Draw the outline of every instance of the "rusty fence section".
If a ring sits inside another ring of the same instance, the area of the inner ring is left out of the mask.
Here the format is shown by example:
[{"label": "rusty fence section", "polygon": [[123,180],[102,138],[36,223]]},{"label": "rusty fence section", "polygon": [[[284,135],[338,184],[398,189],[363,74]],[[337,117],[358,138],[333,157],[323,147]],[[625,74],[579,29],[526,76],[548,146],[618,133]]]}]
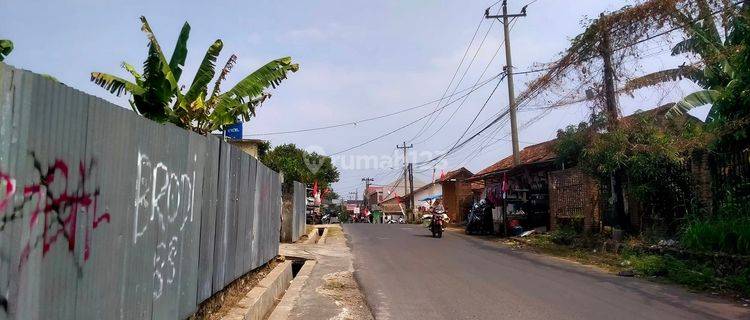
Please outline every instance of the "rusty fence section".
[{"label": "rusty fence section", "polygon": [[274,258],[278,253],[281,206],[281,177],[248,155],[214,137],[204,137],[170,125],[163,125],[145,119],[130,111],[38,75],[0,63],[0,319],[182,319],[192,314],[200,303],[242,275]]},{"label": "rusty fence section", "polygon": [[601,220],[601,214],[599,206],[599,191],[598,183],[593,179],[578,169],[567,169],[565,170],[554,171],[549,173],[550,215],[550,225],[553,230],[558,228],[565,224],[572,226],[581,227],[587,231],[598,226]]}]

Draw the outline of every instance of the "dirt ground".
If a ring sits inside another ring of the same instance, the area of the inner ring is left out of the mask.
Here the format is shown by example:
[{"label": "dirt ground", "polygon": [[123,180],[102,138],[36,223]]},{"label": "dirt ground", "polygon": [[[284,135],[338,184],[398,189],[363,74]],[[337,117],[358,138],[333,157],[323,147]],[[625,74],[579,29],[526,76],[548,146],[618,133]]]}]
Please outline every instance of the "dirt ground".
[{"label": "dirt ground", "polygon": [[340,313],[332,319],[339,320],[367,320],[374,319],[357,284],[351,271],[343,271],[326,275],[323,279],[325,282],[323,286],[316,288],[318,292],[331,297],[335,300],[336,305],[342,308]]}]

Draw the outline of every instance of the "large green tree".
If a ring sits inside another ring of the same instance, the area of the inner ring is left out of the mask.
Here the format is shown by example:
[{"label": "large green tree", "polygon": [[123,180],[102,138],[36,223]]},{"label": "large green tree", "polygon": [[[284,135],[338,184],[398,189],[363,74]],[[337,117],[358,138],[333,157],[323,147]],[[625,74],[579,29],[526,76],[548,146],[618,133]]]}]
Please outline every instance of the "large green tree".
[{"label": "large green tree", "polygon": [[291,192],[294,181],[310,184],[317,181],[320,190],[324,190],[329,187],[333,183],[338,181],[340,173],[336,167],[332,163],[331,158],[311,153],[299,148],[293,144],[284,144],[274,148],[261,158],[262,163],[274,170],[284,174],[284,183],[283,188],[285,192]]},{"label": "large green tree", "polygon": [[287,78],[288,72],[296,72],[299,68],[289,56],[270,61],[238,82],[232,89],[222,92],[221,84],[236,63],[236,55],[231,55],[215,82],[209,94],[208,85],[216,76],[216,61],[223,47],[223,43],[219,38],[208,49],[193,80],[184,93],[179,83],[187,56],[187,43],[191,27],[187,22],[183,25],[171,57],[167,60],[152,30],[145,17],[141,17],[142,29],[149,41],[147,57],[143,64],[143,74],[139,73],[133,65],[123,62],[121,66],[133,76],[134,82],[114,75],[98,72],[91,72],[91,81],[118,96],[125,93],[132,94],[131,106],[134,111],[150,119],[160,122],[169,122],[204,135],[241,120],[246,121],[255,115],[255,109],[271,96],[265,91],[270,87],[274,88]]}]

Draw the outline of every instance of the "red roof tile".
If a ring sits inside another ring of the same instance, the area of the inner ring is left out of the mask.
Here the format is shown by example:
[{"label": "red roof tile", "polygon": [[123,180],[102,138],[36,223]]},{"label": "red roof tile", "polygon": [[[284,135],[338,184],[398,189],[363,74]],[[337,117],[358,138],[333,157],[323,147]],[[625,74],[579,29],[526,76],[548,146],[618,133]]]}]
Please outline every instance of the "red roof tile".
[{"label": "red roof tile", "polygon": [[[529,146],[520,151],[521,165],[550,161],[556,158],[554,147],[556,139]],[[513,154],[478,172],[475,176],[479,176],[494,172],[511,169],[513,166]]]}]

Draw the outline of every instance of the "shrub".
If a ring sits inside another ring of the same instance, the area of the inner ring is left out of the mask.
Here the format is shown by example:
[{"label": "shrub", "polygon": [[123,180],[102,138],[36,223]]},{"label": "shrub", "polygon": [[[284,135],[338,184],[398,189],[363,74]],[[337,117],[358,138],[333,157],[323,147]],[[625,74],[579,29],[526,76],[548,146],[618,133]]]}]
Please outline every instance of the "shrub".
[{"label": "shrub", "polygon": [[681,284],[696,289],[706,289],[716,284],[715,274],[712,268],[705,265],[689,261],[680,260],[668,255],[661,256],[659,255],[646,254],[642,255],[633,255],[628,257],[636,273],[642,276],[657,277],[663,277],[675,283]]},{"label": "shrub", "polygon": [[631,262],[636,273],[643,276],[662,276],[667,274],[666,264],[662,256],[654,255],[644,255],[642,256],[634,256],[630,257]]},{"label": "shrub", "polygon": [[569,228],[561,228],[550,232],[550,237],[552,242],[559,245],[571,245],[575,239],[577,235],[573,229]]},{"label": "shrub", "polygon": [[750,209],[748,205],[735,200],[730,196],[727,200],[719,209],[716,216],[694,218],[686,224],[681,235],[681,243],[686,249],[698,251],[721,252],[731,254],[750,255]]}]

